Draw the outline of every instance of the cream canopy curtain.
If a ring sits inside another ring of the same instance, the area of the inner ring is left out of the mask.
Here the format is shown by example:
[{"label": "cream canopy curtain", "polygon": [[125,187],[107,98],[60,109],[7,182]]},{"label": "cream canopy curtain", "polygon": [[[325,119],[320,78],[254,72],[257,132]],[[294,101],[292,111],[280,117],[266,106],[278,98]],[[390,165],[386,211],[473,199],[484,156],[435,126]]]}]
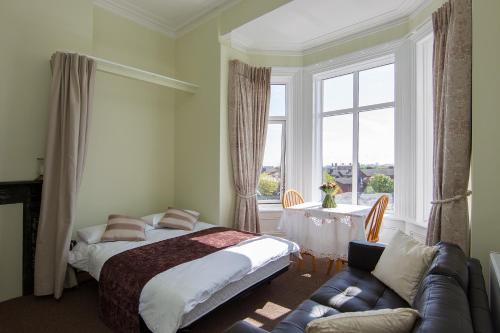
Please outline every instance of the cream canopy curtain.
[{"label": "cream canopy curtain", "polygon": [[48,124],[48,132],[46,148],[46,171],[44,177],[40,218],[38,230],[35,261],[35,295],[47,295],[54,294],[55,298],[60,298],[62,294],[67,266],[67,259],[75,213],[76,200],[82,176],[86,155],[88,130],[92,108],[96,66],[94,60],[75,54],[70,54],[57,52],[51,57],[52,77]]},{"label": "cream canopy curtain", "polygon": [[230,62],[228,106],[229,118],[229,136],[233,173],[234,184],[237,196],[236,200],[235,219],[234,226],[238,229],[253,232],[260,232],[258,209],[256,197],[256,190],[262,166],[266,137],[270,97],[270,88],[271,68],[257,68],[234,60]]},{"label": "cream canopy curtain", "polygon": [[469,253],[469,222],[467,198],[470,193],[468,189],[471,153],[472,95],[472,11],[471,0],[451,0],[443,5],[440,9],[433,14],[434,40],[434,61],[433,65],[434,81],[434,183],[433,205],[430,216],[427,237],[427,243],[432,245],[440,241],[444,241],[457,244],[463,249],[465,253]]}]

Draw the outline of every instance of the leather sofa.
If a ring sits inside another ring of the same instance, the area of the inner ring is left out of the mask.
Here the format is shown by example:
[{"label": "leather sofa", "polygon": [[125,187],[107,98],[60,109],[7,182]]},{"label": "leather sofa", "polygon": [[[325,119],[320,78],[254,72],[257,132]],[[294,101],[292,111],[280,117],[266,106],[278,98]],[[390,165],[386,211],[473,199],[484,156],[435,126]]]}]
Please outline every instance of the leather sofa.
[{"label": "leather sofa", "polygon": [[[338,313],[381,309],[386,308],[412,307],[418,310],[421,316],[413,329],[413,333],[467,333],[471,332],[482,333],[493,333],[491,317],[481,266],[479,260],[467,258],[459,247],[446,243],[438,243],[439,250],[421,284],[413,304],[409,304],[370,273],[376,265],[384,249],[383,244],[362,242],[351,242],[349,246],[349,258],[348,267],[334,276],[302,303],[270,332],[275,333],[295,333],[304,332],[308,323],[314,319],[333,315]],[[263,333],[267,331],[240,320],[229,328],[225,333]]]}]

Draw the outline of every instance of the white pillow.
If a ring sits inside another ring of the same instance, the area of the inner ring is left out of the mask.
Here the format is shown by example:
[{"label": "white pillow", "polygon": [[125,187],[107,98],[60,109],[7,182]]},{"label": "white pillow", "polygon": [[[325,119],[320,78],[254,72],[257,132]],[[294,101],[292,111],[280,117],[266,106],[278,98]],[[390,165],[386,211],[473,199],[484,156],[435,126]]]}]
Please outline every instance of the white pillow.
[{"label": "white pillow", "polygon": [[[91,244],[95,244],[100,242],[103,234],[106,229],[107,224],[98,224],[100,225],[96,225],[79,229],[76,233],[77,235],[77,240],[80,241],[84,242],[90,245]],[[153,229],[154,229],[152,226],[146,225],[145,230],[146,231]]]},{"label": "white pillow", "polygon": [[107,224],[100,224],[98,225],[92,226],[84,228],[78,229],[77,234],[78,240],[82,241],[88,244],[94,244],[100,242],[102,234],[104,233]]},{"label": "white pillow", "polygon": [[353,332],[360,333],[396,333],[411,332],[415,322],[419,317],[418,311],[410,308],[401,308],[397,309],[386,309],[365,311],[341,313],[323,318],[319,318],[309,322],[306,328],[306,333],[349,333]]},{"label": "white pillow", "polygon": [[427,246],[420,243],[402,232],[398,231],[383,252],[372,274],[410,304],[412,304],[420,283],[428,269],[438,249],[436,246]]},{"label": "white pillow", "polygon": [[153,227],[155,227],[165,214],[165,212],[161,213],[158,213],[145,216],[141,217],[142,221],[143,220],[149,225]]}]

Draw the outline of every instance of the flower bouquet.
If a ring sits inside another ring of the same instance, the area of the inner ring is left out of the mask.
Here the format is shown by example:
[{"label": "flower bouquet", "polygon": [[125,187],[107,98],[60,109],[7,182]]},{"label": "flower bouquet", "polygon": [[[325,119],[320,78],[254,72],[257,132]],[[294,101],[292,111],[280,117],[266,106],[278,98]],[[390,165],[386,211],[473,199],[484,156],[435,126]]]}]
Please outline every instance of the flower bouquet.
[{"label": "flower bouquet", "polygon": [[325,196],[323,200],[322,207],[325,208],[334,208],[337,206],[335,200],[335,196],[340,190],[339,186],[333,181],[334,182],[327,182],[322,184],[319,188],[321,191],[325,193]]}]

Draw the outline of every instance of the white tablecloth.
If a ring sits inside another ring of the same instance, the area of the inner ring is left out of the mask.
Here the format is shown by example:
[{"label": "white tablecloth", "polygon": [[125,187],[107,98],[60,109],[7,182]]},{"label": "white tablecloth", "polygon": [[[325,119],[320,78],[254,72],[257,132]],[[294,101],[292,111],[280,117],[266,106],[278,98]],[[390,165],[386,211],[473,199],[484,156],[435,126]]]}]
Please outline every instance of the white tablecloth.
[{"label": "white tablecloth", "polygon": [[371,207],[354,205],[338,204],[336,208],[326,209],[321,207],[321,203],[315,202],[309,202],[302,204],[284,209],[280,222],[279,229],[286,234],[286,238],[299,244],[302,252],[307,252],[315,256],[320,258],[324,257],[332,259],[337,259],[339,258],[347,260],[348,248],[349,242],[353,240],[366,240],[364,225],[365,219],[369,212]]}]

